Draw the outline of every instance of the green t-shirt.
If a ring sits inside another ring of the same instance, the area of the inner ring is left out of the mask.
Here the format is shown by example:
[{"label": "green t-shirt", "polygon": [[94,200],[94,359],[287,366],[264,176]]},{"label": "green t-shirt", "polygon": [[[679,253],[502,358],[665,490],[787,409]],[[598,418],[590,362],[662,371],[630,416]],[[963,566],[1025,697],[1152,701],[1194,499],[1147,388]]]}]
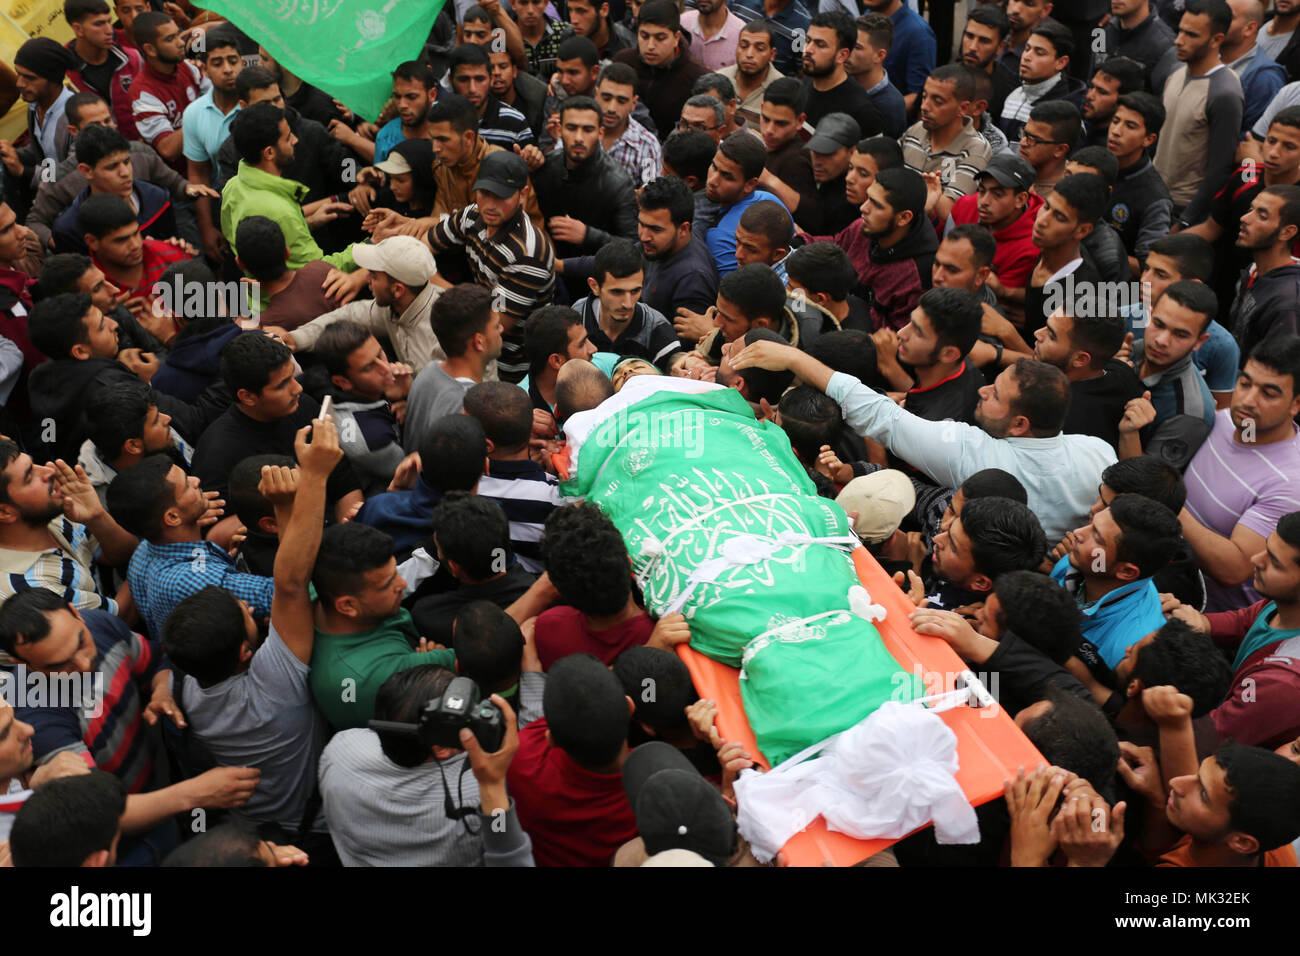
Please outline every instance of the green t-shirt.
[{"label": "green t-shirt", "polygon": [[409,611],[403,609],[371,630],[348,634],[332,634],[316,629],[310,677],[312,695],[331,726],[338,730],[362,727],[372,718],[376,694],[383,682],[393,674],[411,667],[430,664],[454,668],[455,656],[451,649],[423,653],[412,651],[411,646],[419,639]]}]

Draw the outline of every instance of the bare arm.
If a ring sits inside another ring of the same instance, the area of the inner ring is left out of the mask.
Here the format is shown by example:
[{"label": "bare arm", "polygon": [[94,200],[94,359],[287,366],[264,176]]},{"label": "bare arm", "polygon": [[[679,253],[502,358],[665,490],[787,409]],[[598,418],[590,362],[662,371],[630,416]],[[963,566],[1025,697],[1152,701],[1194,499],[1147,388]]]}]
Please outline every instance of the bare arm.
[{"label": "bare arm", "polygon": [[1226,538],[1207,528],[1199,522],[1184,508],[1179,516],[1184,536],[1195,553],[1203,571],[1221,585],[1230,587],[1242,584],[1252,577],[1254,569],[1249,558],[1264,549],[1265,538],[1241,524],[1235,526],[1230,538]]},{"label": "bare arm", "polygon": [[259,489],[274,505],[278,527],[283,529],[274,564],[274,588],[271,612],[273,626],[291,652],[303,663],[310,663],[314,639],[313,611],[309,593],[311,573],[318,553],[323,528],[327,481],[333,468],[342,457],[337,430],[333,423],[319,420],[297,432],[295,450],[300,465],[299,472],[285,467],[264,466]]}]

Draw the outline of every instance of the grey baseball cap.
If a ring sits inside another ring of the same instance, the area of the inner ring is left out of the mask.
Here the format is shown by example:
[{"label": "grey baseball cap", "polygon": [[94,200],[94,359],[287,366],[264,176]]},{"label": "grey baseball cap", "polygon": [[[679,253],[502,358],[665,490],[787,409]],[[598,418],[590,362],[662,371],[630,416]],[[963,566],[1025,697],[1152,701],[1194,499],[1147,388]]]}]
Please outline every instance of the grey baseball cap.
[{"label": "grey baseball cap", "polygon": [[822,154],[833,153],[843,148],[854,146],[862,139],[859,124],[848,114],[836,112],[825,115],[818,123],[812,136],[806,144],[806,148]]},{"label": "grey baseball cap", "polygon": [[1002,152],[991,158],[987,166],[980,174],[991,176],[1001,185],[1020,191],[1029,189],[1035,181],[1036,174],[1032,166],[1024,159],[1014,154]]}]

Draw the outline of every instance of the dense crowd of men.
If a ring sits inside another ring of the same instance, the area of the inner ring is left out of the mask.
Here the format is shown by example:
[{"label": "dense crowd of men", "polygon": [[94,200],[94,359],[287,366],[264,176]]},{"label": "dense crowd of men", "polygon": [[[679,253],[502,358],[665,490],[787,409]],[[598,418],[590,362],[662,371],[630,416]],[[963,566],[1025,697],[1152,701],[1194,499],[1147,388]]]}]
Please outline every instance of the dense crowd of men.
[{"label": "dense crowd of men", "polygon": [[[979,843],[943,846],[925,829],[871,858],[870,865],[1296,866],[1300,821],[1300,22],[1298,0],[999,0],[959,4],[951,41],[904,0],[486,0],[446,3],[417,58],[391,66],[391,98],[379,116],[360,116],[277,61],[265,42],[186,2],[65,0],[71,42],[29,39],[0,70],[0,102],[27,104],[27,134],[0,144],[0,681],[0,863],[17,866],[424,865],[554,866],[757,865],[737,827],[734,783],[758,756],[723,738],[675,647],[691,639],[688,618],[646,609],[620,532],[598,507],[563,496],[565,424],[642,375],[692,379],[738,390],[758,419],[783,432],[816,494],[840,501],[863,543],[916,604],[912,627],[948,643],[972,671],[996,676],[998,701],[1045,759],[1007,781],[1005,798],[978,807]],[[429,718],[480,694],[500,725]]]}]

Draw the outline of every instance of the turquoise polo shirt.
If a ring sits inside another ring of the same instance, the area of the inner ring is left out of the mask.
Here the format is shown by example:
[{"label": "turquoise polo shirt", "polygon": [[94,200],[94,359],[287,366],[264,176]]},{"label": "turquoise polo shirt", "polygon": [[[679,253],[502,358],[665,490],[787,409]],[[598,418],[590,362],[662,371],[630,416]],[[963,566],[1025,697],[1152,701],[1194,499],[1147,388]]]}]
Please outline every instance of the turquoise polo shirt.
[{"label": "turquoise polo shirt", "polygon": [[186,107],[182,116],[182,128],[184,137],[183,154],[186,158],[195,162],[208,162],[212,168],[214,180],[219,176],[218,152],[230,133],[231,124],[241,108],[237,106],[228,113],[223,113],[214,103],[213,90],[209,90]]}]

